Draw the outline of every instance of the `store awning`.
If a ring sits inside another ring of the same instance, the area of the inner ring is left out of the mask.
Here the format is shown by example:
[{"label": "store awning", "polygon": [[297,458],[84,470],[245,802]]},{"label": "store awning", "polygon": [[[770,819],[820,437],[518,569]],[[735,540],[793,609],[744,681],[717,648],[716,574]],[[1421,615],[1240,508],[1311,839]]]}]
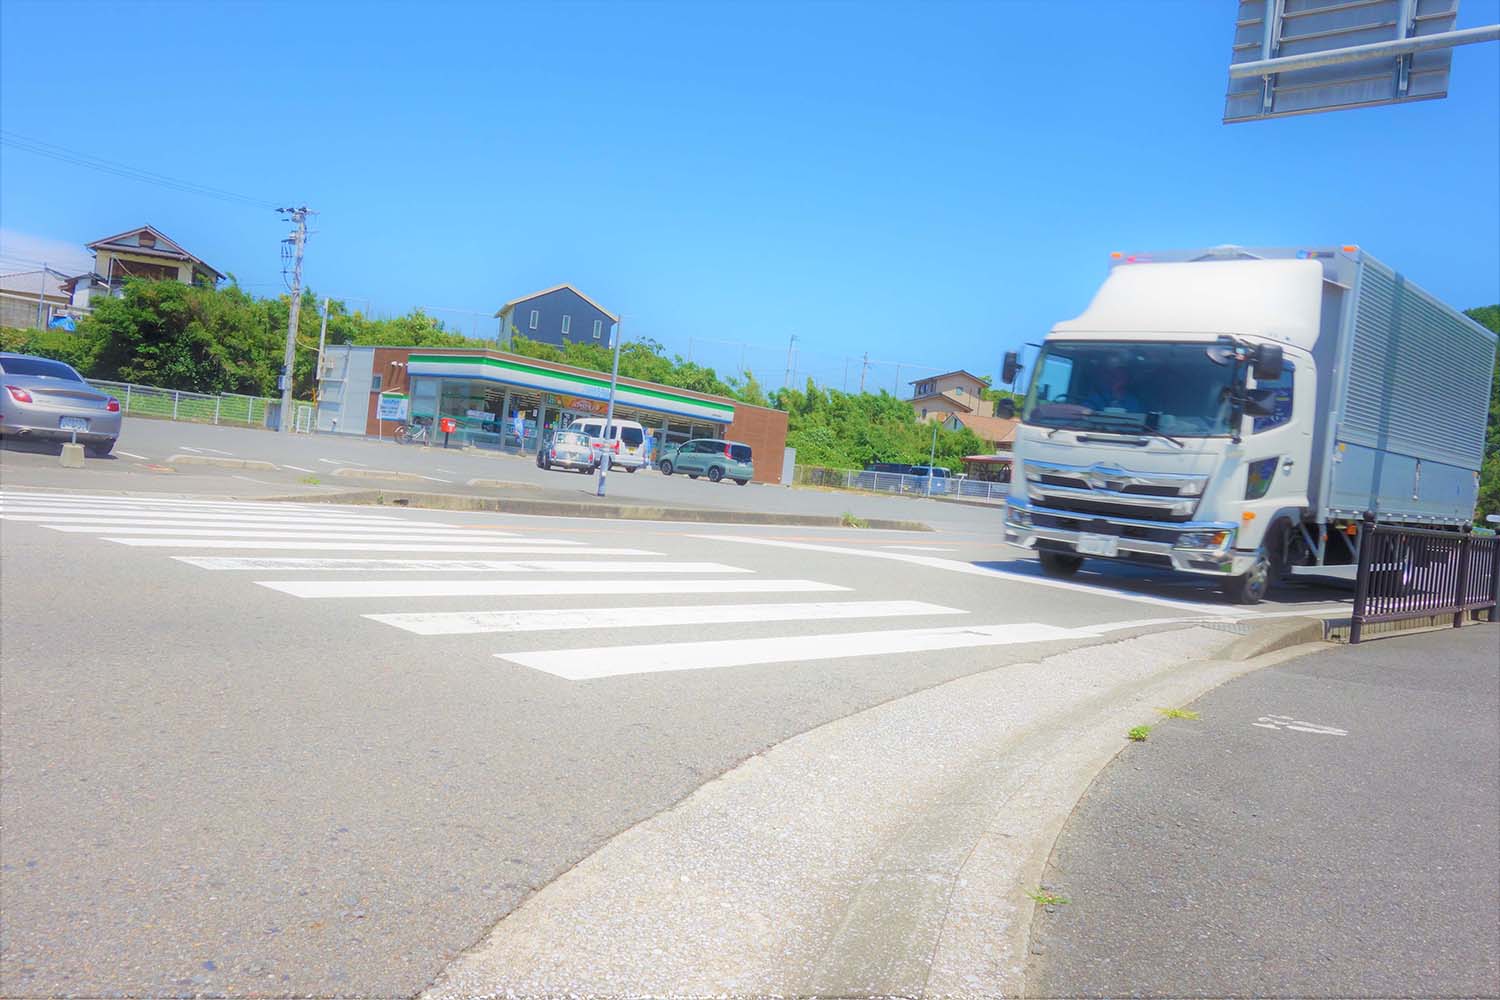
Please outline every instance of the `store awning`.
[{"label": "store awning", "polygon": [[[538,391],[569,395],[599,401],[609,399],[609,379],[604,376],[560,371],[522,362],[478,355],[433,355],[411,354],[408,360],[409,377],[435,377],[484,381]],[[734,405],[686,395],[663,386],[649,388],[622,383],[617,386],[616,401],[618,405],[729,425],[734,419]]]}]

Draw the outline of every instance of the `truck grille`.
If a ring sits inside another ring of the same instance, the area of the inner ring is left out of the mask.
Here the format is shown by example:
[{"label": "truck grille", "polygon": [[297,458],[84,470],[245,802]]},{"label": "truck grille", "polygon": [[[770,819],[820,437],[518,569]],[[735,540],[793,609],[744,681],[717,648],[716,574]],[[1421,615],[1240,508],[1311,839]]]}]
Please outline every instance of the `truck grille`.
[{"label": "truck grille", "polygon": [[1141,473],[1106,465],[1083,467],[1028,461],[1024,465],[1028,495],[1031,500],[1050,509],[1095,516],[1166,522],[1186,522],[1192,519],[1208,480],[1208,476],[1161,473]]}]

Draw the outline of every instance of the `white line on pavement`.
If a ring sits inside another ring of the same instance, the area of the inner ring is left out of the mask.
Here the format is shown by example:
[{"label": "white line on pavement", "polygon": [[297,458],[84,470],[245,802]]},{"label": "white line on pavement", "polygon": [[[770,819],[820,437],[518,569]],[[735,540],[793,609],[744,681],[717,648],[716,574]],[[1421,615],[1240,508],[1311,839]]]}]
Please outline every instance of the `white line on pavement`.
[{"label": "white line on pavement", "polygon": [[206,526],[219,523],[250,524],[292,524],[312,526],[359,526],[385,530],[489,530],[485,529],[468,529],[440,522],[411,521],[402,519],[328,515],[322,516],[286,514],[281,516],[246,512],[206,513],[195,512],[183,513],[152,510],[139,511],[127,509],[88,511],[74,509],[64,512],[49,512],[44,509],[20,508],[21,512],[11,513],[18,508],[5,508],[0,514],[0,519],[24,522],[44,522],[54,524],[88,523],[132,525],[141,524],[182,524],[186,526]]},{"label": "white line on pavement", "polygon": [[278,539],[173,538],[105,537],[106,541],[137,547],[216,549],[292,549],[308,551],[399,552],[446,552],[470,554],[564,554],[577,550],[583,543],[572,541],[506,541],[501,544],[488,545],[481,543],[447,544],[448,539],[436,540],[432,543],[399,543],[383,541],[334,542],[300,538]]},{"label": "white line on pavement", "polygon": [[[578,573],[687,574],[736,574],[753,572],[746,569],[713,562],[643,562],[588,560],[478,560],[249,557],[174,556],[175,560],[215,571],[252,570],[284,570],[394,572]],[[591,549],[587,553],[602,552],[608,554],[651,555],[655,553],[629,549]]]},{"label": "white line on pavement", "polygon": [[992,580],[1047,587],[1092,595],[1097,597],[1143,603],[1189,611],[1205,612],[1218,610],[1220,606],[1211,602],[1200,603],[1147,596],[1100,586],[1034,577],[981,566],[958,560],[885,551],[860,550],[838,546],[784,541],[725,534],[697,534],[692,537],[715,541],[723,541],[898,561],[943,571],[983,577]]},{"label": "white line on pavement", "polygon": [[680,607],[662,606],[537,609],[497,612],[451,612],[368,614],[362,616],[422,635],[435,635],[641,627],[684,626],[717,623],[791,621],[966,614],[960,609],[913,601],[868,601],[860,602],[820,602],[769,604],[737,604]]},{"label": "white line on pavement", "polygon": [[281,467],[284,468],[311,474],[315,472],[316,470],[299,466],[286,464]]},{"label": "white line on pavement", "polygon": [[267,511],[343,512],[360,513],[371,510],[368,506],[273,501],[243,501],[207,498],[201,499],[150,497],[137,494],[104,496],[75,494],[60,495],[28,492],[0,492],[0,504],[14,504],[60,506],[147,506],[173,510],[190,508],[227,509],[243,509]]},{"label": "white line on pavement", "polygon": [[358,467],[363,466],[363,463],[342,460],[323,458],[317,460],[322,463],[338,466],[354,466]]},{"label": "white line on pavement", "polygon": [[499,658],[569,679],[582,680],[617,675],[714,668],[792,661],[798,662],[888,654],[913,653],[1089,637],[1087,632],[1038,623],[1005,624],[772,637],[504,653],[495,654]]},{"label": "white line on pavement", "polygon": [[454,528],[429,529],[387,525],[376,528],[369,526],[285,524],[237,524],[193,525],[165,524],[154,526],[122,525],[107,522],[82,524],[45,524],[41,526],[60,532],[88,534],[229,537],[306,537],[310,538],[343,536],[393,539],[403,538],[415,541],[529,541],[508,533],[467,531]]},{"label": "white line on pavement", "polygon": [[204,452],[226,456],[232,456],[232,452],[206,447],[196,447],[180,445],[181,450],[198,453]]},{"label": "white line on pavement", "polygon": [[261,586],[303,598],[404,598],[427,597],[579,595],[627,594],[642,595],[843,591],[849,588],[817,581],[796,579],[665,580],[620,579],[566,580],[523,580],[368,580],[346,581],[254,581]]},{"label": "white line on pavement", "polygon": [[451,484],[452,480],[445,479],[437,477],[423,475],[420,477],[426,480],[440,483]]},{"label": "white line on pavement", "polygon": [[148,461],[149,459],[145,456],[122,450],[116,449],[115,454],[129,458],[131,458],[142,461]]}]

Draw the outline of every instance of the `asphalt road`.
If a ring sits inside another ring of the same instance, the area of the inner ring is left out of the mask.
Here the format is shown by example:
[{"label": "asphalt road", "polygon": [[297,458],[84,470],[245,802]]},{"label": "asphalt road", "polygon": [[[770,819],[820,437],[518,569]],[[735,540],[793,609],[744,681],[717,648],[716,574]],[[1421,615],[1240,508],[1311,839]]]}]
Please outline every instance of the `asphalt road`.
[{"label": "asphalt road", "polygon": [[1500,635],[1494,625],[1384,639],[1309,656],[1232,681],[1192,705],[1202,719],[1166,721],[1142,744],[1130,746],[1097,779],[1057,843],[1046,884],[1069,902],[1037,915],[1028,996],[1489,997],[1500,995]]},{"label": "asphalt road", "polygon": [[[672,805],[708,779],[798,732],[947,680],[1099,640],[1079,625],[1297,612],[1337,596],[1313,591],[1252,612],[1230,609],[1206,592],[1148,578],[1044,581],[991,531],[993,512],[952,506],[959,520],[922,533],[681,525],[276,504],[180,494],[180,479],[128,479],[179,486],[172,495],[60,494],[23,488],[34,469],[3,452],[0,506],[0,991],[9,996],[192,993],[409,996],[524,898],[622,830]],[[240,488],[223,473],[220,491]]]}]

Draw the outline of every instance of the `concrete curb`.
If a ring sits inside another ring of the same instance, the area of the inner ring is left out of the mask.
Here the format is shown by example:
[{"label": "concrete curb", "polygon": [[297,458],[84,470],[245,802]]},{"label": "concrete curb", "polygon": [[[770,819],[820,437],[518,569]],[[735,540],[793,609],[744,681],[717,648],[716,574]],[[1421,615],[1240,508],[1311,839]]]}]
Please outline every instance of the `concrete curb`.
[{"label": "concrete curb", "polygon": [[507,915],[486,938],[448,966],[423,996],[428,1000],[529,995],[678,996],[996,997],[1022,995],[1034,905],[1024,891],[1038,884],[1057,836],[1097,773],[1121,750],[1128,726],[1156,719],[1155,707],[1186,704],[1231,678],[1299,654],[1303,647],[1287,647],[1254,660],[1225,660],[1225,635],[1190,627],[1092,644],[963,677],[868,709],[791,738],[700,787],[677,805],[622,833]]},{"label": "concrete curb", "polygon": [[466,481],[466,486],[477,488],[488,488],[504,490],[515,490],[538,493],[543,492],[543,488],[536,484],[485,478],[476,478]]},{"label": "concrete curb", "polygon": [[1234,643],[1225,654],[1225,660],[1244,661],[1294,646],[1325,641],[1326,624],[1323,618],[1296,617],[1277,619],[1255,623],[1250,632]]},{"label": "concrete curb", "polygon": [[[309,496],[297,495],[265,498],[280,501],[383,505],[459,511],[484,511],[539,516],[697,523],[841,527],[841,518],[831,515],[806,515],[699,508],[674,507],[416,492],[375,491],[371,490]],[[931,532],[932,528],[923,522],[865,518],[868,529]]]},{"label": "concrete curb", "polygon": [[340,466],[333,471],[332,476],[343,478],[366,479],[389,481],[418,482],[432,482],[431,478],[419,474],[399,471],[362,468],[347,466]]},{"label": "concrete curb", "polygon": [[179,454],[174,454],[166,460],[166,465],[187,465],[210,466],[235,469],[273,471],[278,468],[275,463],[261,460]]}]

